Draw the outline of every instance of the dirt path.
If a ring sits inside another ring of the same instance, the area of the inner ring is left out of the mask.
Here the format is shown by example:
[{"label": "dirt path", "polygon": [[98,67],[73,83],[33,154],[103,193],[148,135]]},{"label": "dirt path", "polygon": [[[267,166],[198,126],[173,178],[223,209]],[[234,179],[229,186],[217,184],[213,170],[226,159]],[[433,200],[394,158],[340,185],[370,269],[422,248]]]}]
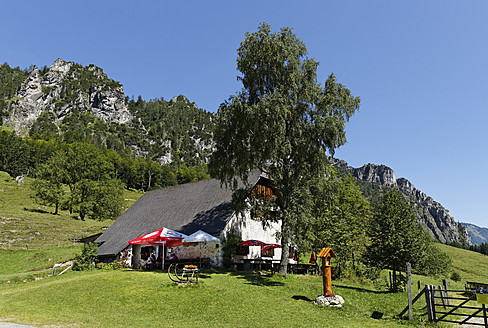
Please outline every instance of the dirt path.
[{"label": "dirt path", "polygon": [[18,324],[5,322],[0,322],[0,328],[36,328],[36,327],[25,325]]}]

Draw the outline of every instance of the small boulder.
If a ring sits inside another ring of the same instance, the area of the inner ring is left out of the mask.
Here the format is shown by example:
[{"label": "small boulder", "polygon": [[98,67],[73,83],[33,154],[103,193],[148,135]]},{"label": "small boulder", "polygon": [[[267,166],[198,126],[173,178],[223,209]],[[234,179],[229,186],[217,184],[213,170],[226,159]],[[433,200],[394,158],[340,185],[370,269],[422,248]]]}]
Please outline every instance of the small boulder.
[{"label": "small boulder", "polygon": [[320,295],[315,299],[314,304],[325,306],[328,306],[341,307],[344,302],[344,299],[339,295],[332,296],[328,296]]}]

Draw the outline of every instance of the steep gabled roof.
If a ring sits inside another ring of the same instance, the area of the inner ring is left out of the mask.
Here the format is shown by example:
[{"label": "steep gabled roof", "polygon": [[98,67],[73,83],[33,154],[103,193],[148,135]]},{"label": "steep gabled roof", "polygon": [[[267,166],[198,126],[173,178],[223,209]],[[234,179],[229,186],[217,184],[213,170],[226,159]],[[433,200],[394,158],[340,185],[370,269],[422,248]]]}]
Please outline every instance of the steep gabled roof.
[{"label": "steep gabled roof", "polygon": [[[227,222],[232,215],[231,205],[232,197],[232,190],[224,187],[217,179],[209,179],[200,181],[152,191],[146,193],[138,200],[101,235],[95,242],[103,243],[99,246],[98,255],[105,256],[111,256],[115,255],[128,246],[128,241],[155,230],[165,227],[189,235],[198,230],[202,230],[211,234],[216,234],[223,230]],[[257,172],[248,178],[253,185],[258,182],[260,176]]]}]

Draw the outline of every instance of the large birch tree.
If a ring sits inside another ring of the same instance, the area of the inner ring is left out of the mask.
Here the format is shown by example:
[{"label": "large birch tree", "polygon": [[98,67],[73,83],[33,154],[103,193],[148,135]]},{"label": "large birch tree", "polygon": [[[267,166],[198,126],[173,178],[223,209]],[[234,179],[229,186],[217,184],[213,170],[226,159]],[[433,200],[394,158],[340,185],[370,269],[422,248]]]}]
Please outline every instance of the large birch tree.
[{"label": "large birch tree", "polygon": [[[218,113],[218,120],[214,138],[217,145],[211,159],[211,170],[214,176],[235,190],[234,195],[242,201],[246,193],[239,192],[237,181],[238,177],[246,182],[251,170],[258,168],[272,180],[280,195],[267,202],[268,210],[278,214],[281,220],[281,230],[282,258],[280,262],[280,273],[286,274],[287,270],[289,245],[294,243],[301,224],[308,221],[311,217],[312,200],[309,187],[324,171],[326,163],[326,150],[333,154],[335,149],[346,142],[345,131],[345,124],[359,107],[359,97],[353,97],[348,89],[336,81],[336,77],[331,73],[323,86],[317,80],[318,61],[307,57],[308,53],[306,46],[293,32],[291,28],[283,28],[278,32],[271,32],[271,26],[262,22],[256,32],[246,34],[238,49],[237,68],[242,74],[238,77],[243,86],[242,90],[220,106]],[[267,215],[261,215],[260,219],[266,219]],[[262,201],[259,206],[263,207]]]}]

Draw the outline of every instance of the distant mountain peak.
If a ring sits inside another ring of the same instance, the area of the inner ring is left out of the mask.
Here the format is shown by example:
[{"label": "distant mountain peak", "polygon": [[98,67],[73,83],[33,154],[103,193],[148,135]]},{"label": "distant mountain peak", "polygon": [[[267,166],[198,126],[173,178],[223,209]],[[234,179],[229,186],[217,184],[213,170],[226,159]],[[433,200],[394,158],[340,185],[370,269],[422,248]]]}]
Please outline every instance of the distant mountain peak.
[{"label": "distant mountain peak", "polygon": [[405,178],[396,178],[393,169],[385,165],[367,164],[359,168],[354,168],[348,165],[345,161],[331,158],[330,160],[333,165],[352,174],[359,182],[365,196],[372,200],[372,205],[375,206],[375,199],[377,201],[384,188],[396,187],[411,204],[416,214],[418,221],[423,224],[427,232],[433,237],[443,243],[458,243],[467,245],[471,244],[470,237],[465,227],[460,223],[456,222],[447,209],[423,192],[415,188],[413,184]]}]

